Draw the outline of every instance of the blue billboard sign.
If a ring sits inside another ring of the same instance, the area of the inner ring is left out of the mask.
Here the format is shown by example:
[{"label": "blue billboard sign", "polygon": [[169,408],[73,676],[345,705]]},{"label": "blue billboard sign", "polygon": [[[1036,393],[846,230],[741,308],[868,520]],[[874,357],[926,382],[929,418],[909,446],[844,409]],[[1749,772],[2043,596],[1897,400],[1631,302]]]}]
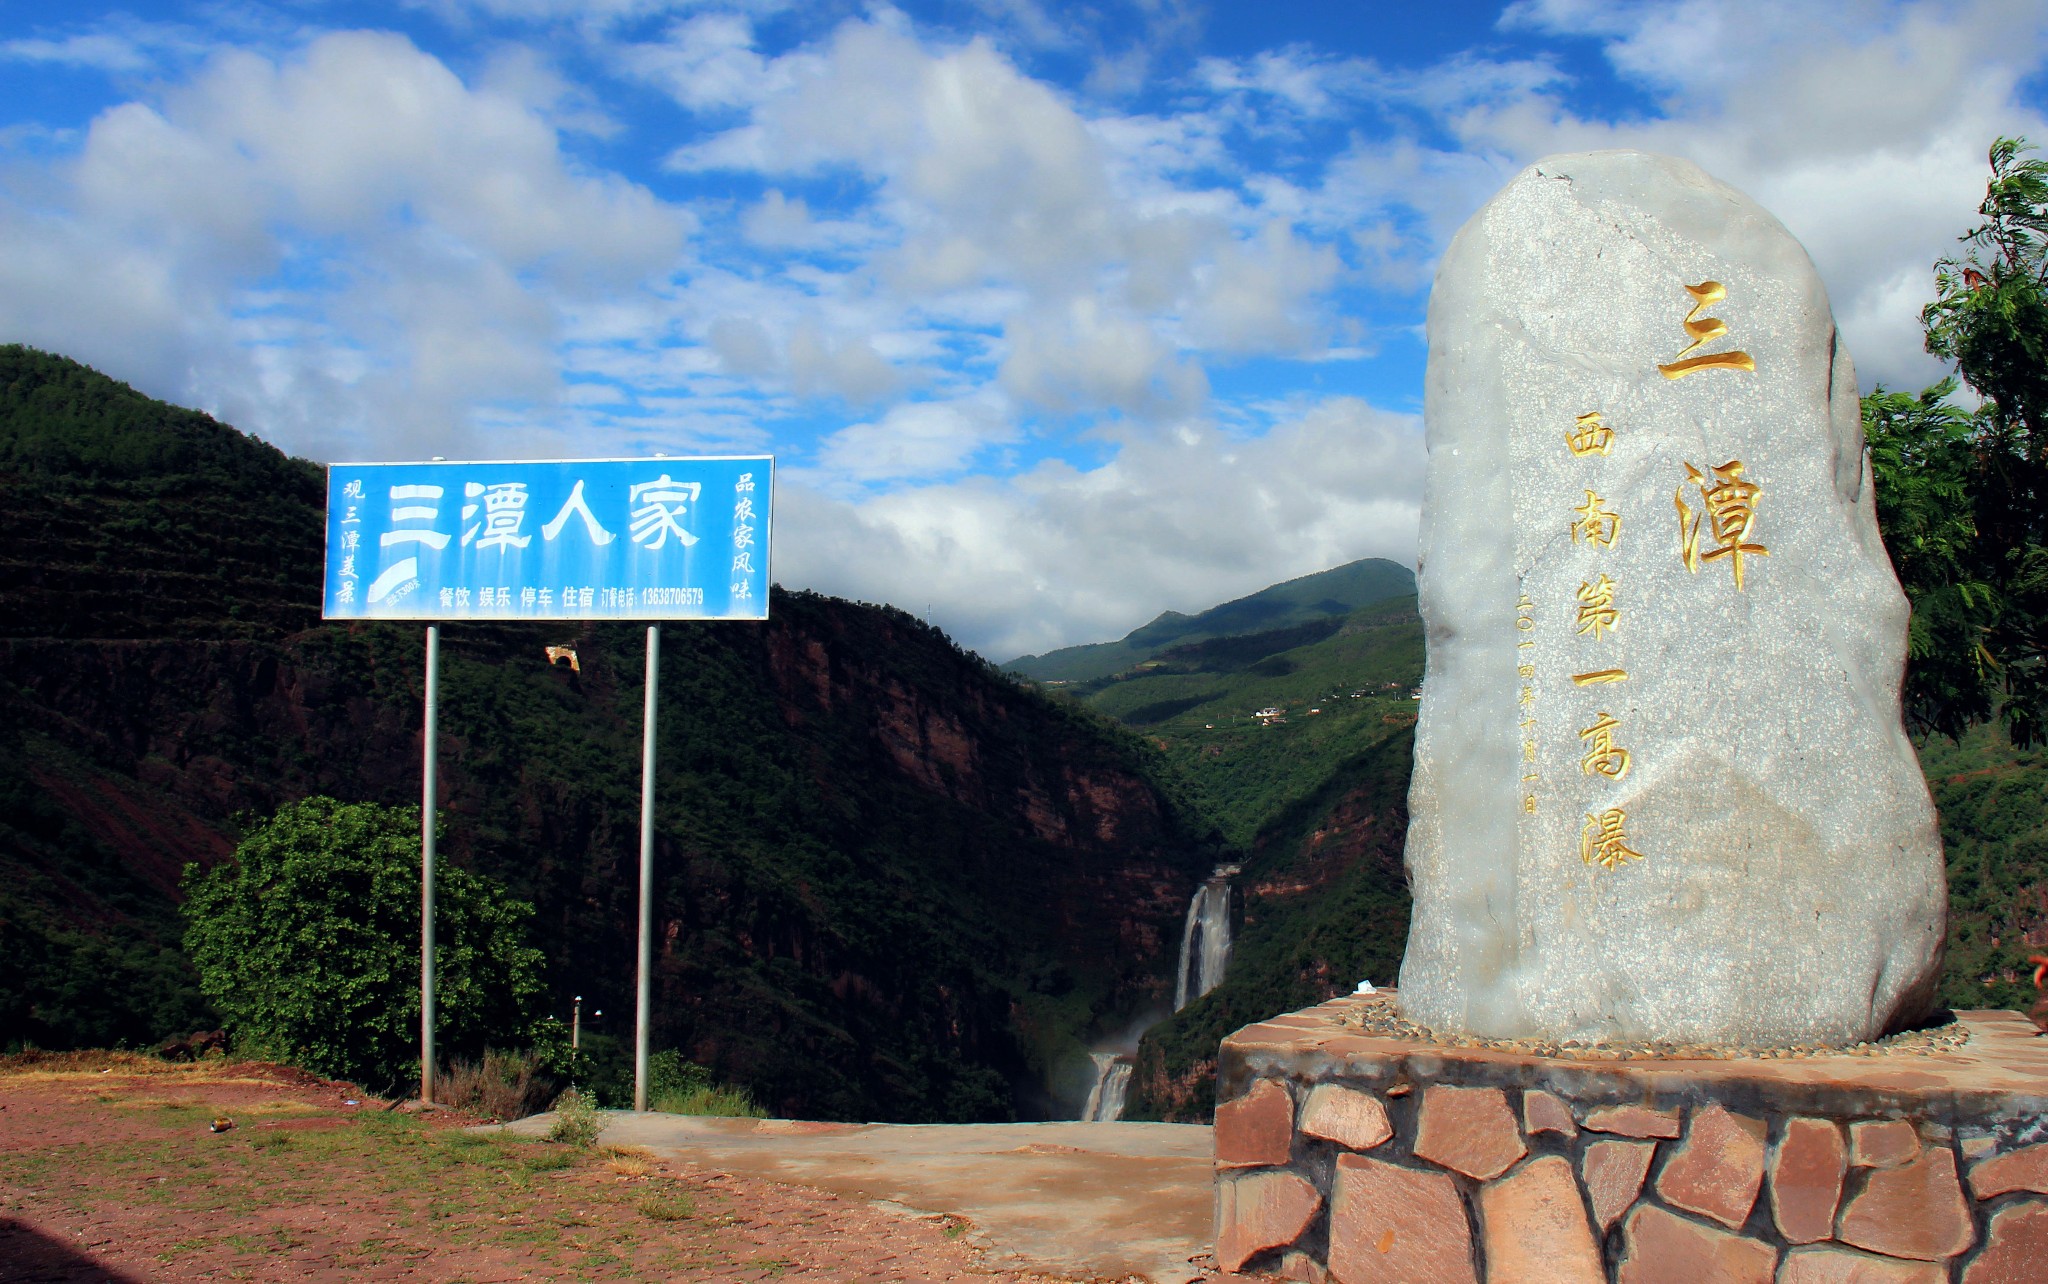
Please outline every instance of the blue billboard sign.
[{"label": "blue billboard sign", "polygon": [[571,461],[334,464],[328,470],[327,558],[323,616],[336,619],[767,619],[773,458],[753,456]]}]

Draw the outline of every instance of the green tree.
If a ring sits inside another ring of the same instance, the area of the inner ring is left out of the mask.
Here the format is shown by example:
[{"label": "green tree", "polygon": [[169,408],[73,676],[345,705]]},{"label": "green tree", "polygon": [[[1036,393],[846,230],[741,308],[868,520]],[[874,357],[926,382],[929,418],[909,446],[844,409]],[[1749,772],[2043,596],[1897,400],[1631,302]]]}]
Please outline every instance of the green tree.
[{"label": "green tree", "polygon": [[1937,297],[1922,313],[1928,351],[1955,363],[1961,378],[1981,400],[1974,413],[1946,404],[1955,384],[1947,380],[1915,397],[1878,391],[1863,401],[1881,524],[1915,611],[1906,704],[1917,725],[1954,736],[1973,722],[2002,720],[2016,745],[2048,740],[2048,402],[2048,163],[2023,156],[2032,149],[2021,139],[1999,138],[1989,150],[1990,177],[1978,224],[1960,238],[1968,249],[1935,265]]},{"label": "green tree", "polygon": [[[285,1058],[322,1073],[374,1085],[410,1081],[417,1073],[420,931],[419,815],[416,808],[393,808],[314,797],[285,807],[240,843],[232,861],[209,871],[186,866],[186,949],[238,1046]],[[479,1054],[486,1043],[526,1038],[540,995],[540,954],[526,944],[526,925],[534,910],[488,879],[445,864],[436,870],[436,1050],[444,1055]]]},{"label": "green tree", "polygon": [[1916,394],[1876,391],[1862,399],[1864,430],[1876,483],[1876,513],[1896,570],[1912,603],[1904,709],[1914,726],[1956,737],[1971,724],[1991,717],[1998,666],[1986,643],[2000,600],[1978,557],[1975,511],[1975,420],[1971,413],[1949,401],[1957,386],[1951,377]]}]

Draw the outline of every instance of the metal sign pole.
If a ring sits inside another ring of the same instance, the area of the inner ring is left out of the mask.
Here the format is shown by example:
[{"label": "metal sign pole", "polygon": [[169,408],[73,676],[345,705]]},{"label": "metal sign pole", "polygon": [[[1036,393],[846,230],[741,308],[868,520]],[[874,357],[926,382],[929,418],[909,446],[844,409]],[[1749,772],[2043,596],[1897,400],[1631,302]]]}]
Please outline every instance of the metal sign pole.
[{"label": "metal sign pole", "polygon": [[657,623],[648,626],[643,726],[643,754],[637,983],[634,1108],[639,1113],[648,1110],[647,1087],[650,1052],[650,1032],[655,772],[655,742],[661,626]]},{"label": "metal sign pole", "polygon": [[421,1059],[420,1098],[423,1103],[433,1103],[435,1055],[434,1038],[435,996],[435,816],[437,793],[439,646],[439,626],[431,623],[426,630],[426,673],[425,680],[422,785],[422,941],[421,964]]}]

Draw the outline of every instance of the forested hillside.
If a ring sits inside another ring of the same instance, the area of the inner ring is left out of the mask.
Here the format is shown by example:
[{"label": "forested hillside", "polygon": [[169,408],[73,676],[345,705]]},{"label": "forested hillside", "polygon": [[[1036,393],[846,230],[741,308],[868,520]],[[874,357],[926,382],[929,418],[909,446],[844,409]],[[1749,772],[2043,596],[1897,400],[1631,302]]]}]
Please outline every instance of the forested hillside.
[{"label": "forested hillside", "polygon": [[[901,611],[778,592],[769,624],[668,625],[659,731],[656,1046],[676,1046],[784,1113],[833,1118],[959,1119],[1054,1113],[1085,1069],[1084,1044],[1167,992],[1185,901],[1221,848],[1170,789],[1156,751],[1102,719],[1026,690]],[[416,627],[318,623],[320,471],[200,416],[159,405],[59,357],[0,347],[0,507],[10,541],[0,586],[0,1038],[45,1044],[147,1042],[207,1021],[177,942],[176,880],[183,863],[222,860],[241,831],[286,801],[314,793],[396,804],[417,800],[422,640]],[[574,992],[628,1034],[637,851],[642,629],[454,624],[444,629],[441,765],[449,858],[494,876],[539,907],[538,936],[558,1005]],[[575,643],[582,672],[548,666],[543,645]]]}]

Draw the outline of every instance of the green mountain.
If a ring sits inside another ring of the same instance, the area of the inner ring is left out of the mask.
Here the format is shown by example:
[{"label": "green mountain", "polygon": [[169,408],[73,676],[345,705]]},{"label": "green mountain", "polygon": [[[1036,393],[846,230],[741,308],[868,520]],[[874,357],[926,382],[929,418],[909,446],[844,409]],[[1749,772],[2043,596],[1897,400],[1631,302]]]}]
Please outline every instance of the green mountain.
[{"label": "green mountain", "polygon": [[1415,580],[1411,569],[1383,559],[1365,559],[1282,583],[1191,616],[1168,611],[1116,642],[1077,645],[1012,660],[1003,668],[1045,682],[1087,682],[1126,671],[1158,656],[1164,650],[1212,639],[1267,632],[1299,625],[1318,626],[1362,606],[1415,593]]},{"label": "green mountain", "polygon": [[[1086,1090],[1086,1045],[1165,1001],[1187,897],[1225,849],[1184,800],[1158,750],[1100,716],[1019,685],[906,613],[777,590],[767,624],[672,624],[664,630],[658,760],[655,1046],[677,1048],[783,1113],[816,1118],[926,1120],[1057,1116]],[[311,793],[400,805],[418,800],[422,640],[418,627],[319,621],[321,471],[197,414],[158,404],[75,363],[17,346],[0,351],[0,1045],[146,1044],[212,1022],[179,947],[178,877],[185,864],[221,861],[253,820]],[[587,1033],[631,1036],[643,631],[640,627],[445,625],[440,766],[448,859],[493,876],[538,907],[535,929],[559,1012],[581,993]],[[582,671],[549,666],[542,647],[571,640]]]}]

